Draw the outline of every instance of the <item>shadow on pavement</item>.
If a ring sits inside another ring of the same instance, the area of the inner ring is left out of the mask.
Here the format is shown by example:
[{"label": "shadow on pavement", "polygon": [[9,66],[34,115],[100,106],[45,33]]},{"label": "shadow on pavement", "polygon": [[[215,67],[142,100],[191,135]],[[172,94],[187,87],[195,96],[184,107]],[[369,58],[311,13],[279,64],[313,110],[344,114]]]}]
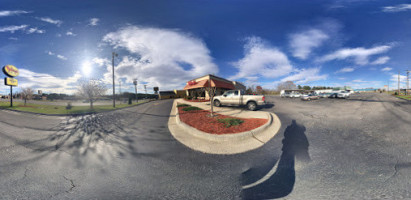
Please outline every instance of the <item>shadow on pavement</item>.
[{"label": "shadow on pavement", "polygon": [[[53,127],[54,131],[43,131],[45,136],[40,138],[23,140],[12,136],[0,133],[1,136],[14,141],[16,144],[21,145],[32,150],[34,156],[29,159],[12,163],[15,165],[40,159],[49,155],[55,156],[56,159],[60,159],[60,154],[68,154],[77,167],[81,168],[88,164],[99,165],[104,165],[109,163],[116,158],[124,158],[128,156],[138,157],[145,156],[154,157],[158,156],[159,152],[150,153],[146,152],[142,152],[137,149],[135,145],[137,141],[135,131],[125,128],[120,119],[130,116],[126,114],[116,113],[106,113],[104,114],[96,114],[77,117],[69,117],[57,127]],[[150,133],[140,133],[147,136]]]},{"label": "shadow on pavement", "polygon": [[282,153],[279,160],[277,164],[273,165],[272,168],[273,169],[277,166],[275,171],[270,178],[263,182],[259,184],[249,188],[243,189],[242,194],[242,199],[272,199],[284,197],[291,193],[293,189],[295,182],[295,159],[306,162],[310,161],[310,157],[308,151],[309,143],[307,138],[305,134],[306,129],[303,125],[297,124],[295,120],[292,120],[292,123],[285,129],[282,149]]}]

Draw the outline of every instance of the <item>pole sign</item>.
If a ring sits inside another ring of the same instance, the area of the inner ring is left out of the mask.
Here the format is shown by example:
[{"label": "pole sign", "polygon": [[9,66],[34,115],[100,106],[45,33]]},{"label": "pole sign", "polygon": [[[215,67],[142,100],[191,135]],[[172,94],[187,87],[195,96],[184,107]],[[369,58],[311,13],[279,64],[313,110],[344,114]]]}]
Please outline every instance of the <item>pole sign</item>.
[{"label": "pole sign", "polygon": [[15,66],[11,65],[7,65],[3,67],[3,71],[5,74],[6,75],[10,77],[14,77],[19,75],[19,71]]},{"label": "pole sign", "polygon": [[18,83],[17,79],[12,78],[15,77],[19,75],[19,69],[12,65],[5,65],[2,69],[2,70],[7,77],[6,77],[4,81],[5,81],[5,85],[11,86],[10,87],[10,107],[13,107],[13,94],[12,87],[18,85]]},{"label": "pole sign", "polygon": [[5,85],[12,86],[17,86],[18,84],[18,80],[13,78],[6,77],[5,80]]}]

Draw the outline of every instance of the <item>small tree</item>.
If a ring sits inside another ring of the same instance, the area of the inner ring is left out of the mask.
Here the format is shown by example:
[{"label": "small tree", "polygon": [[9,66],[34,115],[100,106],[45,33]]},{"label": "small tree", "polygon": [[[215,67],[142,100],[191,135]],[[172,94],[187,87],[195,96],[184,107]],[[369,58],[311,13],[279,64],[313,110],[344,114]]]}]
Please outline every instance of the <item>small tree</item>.
[{"label": "small tree", "polygon": [[24,105],[26,105],[27,100],[28,100],[32,99],[33,93],[33,89],[29,88],[22,88],[22,90],[20,94],[21,96],[24,100]]},{"label": "small tree", "polygon": [[294,81],[287,81],[283,82],[279,84],[278,83],[277,89],[278,91],[285,90],[292,90],[297,88],[297,86],[292,82]]},{"label": "small tree", "polygon": [[97,100],[100,97],[104,95],[107,90],[107,89],[103,83],[102,81],[96,80],[90,80],[86,81],[81,81],[78,86],[78,95],[86,99],[90,102],[90,107],[92,110],[93,106],[93,102]]}]

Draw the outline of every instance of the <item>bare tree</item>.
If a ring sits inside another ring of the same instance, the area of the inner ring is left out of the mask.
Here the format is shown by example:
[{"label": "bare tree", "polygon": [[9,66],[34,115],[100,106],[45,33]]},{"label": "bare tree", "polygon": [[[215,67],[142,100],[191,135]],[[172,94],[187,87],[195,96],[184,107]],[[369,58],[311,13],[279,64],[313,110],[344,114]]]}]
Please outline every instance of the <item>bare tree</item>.
[{"label": "bare tree", "polygon": [[27,100],[33,99],[32,98],[34,91],[33,93],[33,89],[26,87],[28,88],[22,88],[22,90],[20,94],[24,100],[24,105],[26,105]]},{"label": "bare tree", "polygon": [[211,117],[214,117],[213,105],[214,103],[213,99],[215,95],[216,89],[217,89],[215,85],[214,84],[214,88],[211,83],[211,78],[209,75],[208,85],[207,90],[209,95],[210,101],[211,113]]},{"label": "bare tree", "polygon": [[294,85],[293,81],[284,81],[286,82],[279,83],[277,87],[278,92],[279,91],[284,90],[296,89],[297,88],[295,84]]},{"label": "bare tree", "polygon": [[88,80],[86,81],[81,81],[78,86],[78,95],[86,99],[90,102],[90,107],[92,110],[94,101],[95,101],[100,97],[106,93],[107,89],[103,82],[98,80]]}]

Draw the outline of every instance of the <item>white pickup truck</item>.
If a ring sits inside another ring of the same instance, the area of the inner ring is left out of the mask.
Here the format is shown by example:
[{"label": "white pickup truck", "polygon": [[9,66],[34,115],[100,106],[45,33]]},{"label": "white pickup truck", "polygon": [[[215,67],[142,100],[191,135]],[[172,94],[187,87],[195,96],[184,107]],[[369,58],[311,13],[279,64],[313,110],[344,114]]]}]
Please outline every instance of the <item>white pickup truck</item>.
[{"label": "white pickup truck", "polygon": [[249,110],[256,110],[257,106],[265,105],[265,97],[262,95],[245,95],[245,92],[242,90],[227,90],[229,91],[225,91],[223,95],[213,97],[213,102],[216,107],[218,107],[222,105],[232,105],[241,106],[246,105]]}]

